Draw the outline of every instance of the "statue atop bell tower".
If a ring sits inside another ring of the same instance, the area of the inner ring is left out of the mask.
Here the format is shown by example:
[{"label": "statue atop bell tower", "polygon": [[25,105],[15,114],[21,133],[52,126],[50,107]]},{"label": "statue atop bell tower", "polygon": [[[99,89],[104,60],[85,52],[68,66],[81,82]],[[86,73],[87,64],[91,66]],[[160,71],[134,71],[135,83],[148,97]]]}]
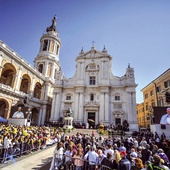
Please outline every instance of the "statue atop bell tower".
[{"label": "statue atop bell tower", "polygon": [[49,28],[48,26],[46,30],[47,32],[52,31],[56,32],[57,31],[56,28],[56,17],[54,15],[54,18],[52,20],[52,24]]}]

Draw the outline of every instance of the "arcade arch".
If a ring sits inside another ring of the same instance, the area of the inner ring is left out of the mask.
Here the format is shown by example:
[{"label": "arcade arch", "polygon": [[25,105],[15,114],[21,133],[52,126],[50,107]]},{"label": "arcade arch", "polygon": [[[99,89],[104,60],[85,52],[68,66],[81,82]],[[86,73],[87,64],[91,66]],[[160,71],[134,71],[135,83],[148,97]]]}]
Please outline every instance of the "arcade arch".
[{"label": "arcade arch", "polygon": [[24,74],[22,78],[21,84],[20,87],[20,91],[25,92],[23,93],[29,94],[30,90],[30,86],[31,82],[30,76],[26,74]]},{"label": "arcade arch", "polygon": [[9,109],[9,105],[8,101],[2,98],[0,98],[0,116],[4,118],[8,118],[9,116],[10,109],[9,111],[8,107]]},{"label": "arcade arch", "polygon": [[41,94],[42,86],[38,81],[35,85],[34,92],[33,96],[36,98],[40,99],[41,98]]},{"label": "arcade arch", "polygon": [[5,63],[7,64],[4,64],[0,79],[0,83],[5,84],[3,85],[7,85],[13,88],[14,88],[14,83],[15,79],[16,71],[15,67],[10,63]]}]

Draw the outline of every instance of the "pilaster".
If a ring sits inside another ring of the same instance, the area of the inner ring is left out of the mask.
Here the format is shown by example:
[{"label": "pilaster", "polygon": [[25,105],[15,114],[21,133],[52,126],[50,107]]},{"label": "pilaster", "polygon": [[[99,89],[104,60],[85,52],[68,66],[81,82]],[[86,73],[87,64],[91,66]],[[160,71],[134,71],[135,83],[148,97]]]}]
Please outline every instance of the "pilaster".
[{"label": "pilaster", "polygon": [[21,83],[21,75],[23,67],[24,66],[20,66],[18,70],[17,78],[16,83],[15,89],[18,90],[19,90],[19,86]]}]

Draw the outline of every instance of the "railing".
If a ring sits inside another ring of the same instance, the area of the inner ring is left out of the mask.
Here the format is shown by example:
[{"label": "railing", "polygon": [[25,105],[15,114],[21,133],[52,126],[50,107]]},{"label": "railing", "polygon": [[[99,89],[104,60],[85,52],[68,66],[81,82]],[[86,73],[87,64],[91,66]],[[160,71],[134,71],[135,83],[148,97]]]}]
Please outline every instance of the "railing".
[{"label": "railing", "polygon": [[33,144],[29,143],[26,143],[22,142],[16,145],[6,148],[5,149],[3,145],[0,146],[0,163],[5,163],[11,160],[11,161],[15,162],[16,160],[14,159],[24,155],[27,155],[35,151],[42,150],[46,149],[47,147],[51,146],[56,143],[55,142],[48,144],[46,141],[44,144],[43,140],[41,143],[37,142]]},{"label": "railing", "polygon": [[0,83],[0,89],[6,90],[8,92],[14,93],[19,95],[22,96],[22,97],[27,95],[27,94],[21,91],[15,90],[11,87],[8,85],[7,85]]}]

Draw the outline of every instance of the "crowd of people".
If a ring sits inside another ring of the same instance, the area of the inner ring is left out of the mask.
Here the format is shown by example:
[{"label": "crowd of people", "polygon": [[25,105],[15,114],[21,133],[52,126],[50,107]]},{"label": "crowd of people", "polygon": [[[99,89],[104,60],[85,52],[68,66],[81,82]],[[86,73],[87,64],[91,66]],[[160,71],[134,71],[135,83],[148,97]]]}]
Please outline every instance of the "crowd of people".
[{"label": "crowd of people", "polygon": [[67,136],[60,140],[58,140],[54,151],[54,156],[51,165],[50,170],[57,169],[63,169],[68,170],[72,169],[79,170],[159,170],[168,170],[170,165],[169,158],[170,160],[170,141],[166,137],[164,133],[160,136],[156,133],[154,134],[148,131],[138,133],[138,136],[130,137],[114,137],[111,139],[105,138],[101,136],[95,138],[95,134],[93,132],[91,135],[79,133],[77,135]]},{"label": "crowd of people", "polygon": [[40,149],[44,149],[49,146],[56,145],[53,158],[51,164],[50,170],[56,169],[75,170],[158,170],[168,170],[170,166],[170,141],[163,132],[160,137],[155,131],[155,134],[149,131],[141,132],[134,136],[129,137],[125,136],[112,136],[112,138],[105,138],[102,136],[97,137],[92,129],[92,135],[86,134],[80,133],[80,132],[75,135],[71,135],[69,136],[61,130],[57,128],[53,127],[41,126],[23,126],[7,124],[8,125],[0,124],[0,160],[2,164],[9,159],[29,154]]},{"label": "crowd of people", "polygon": [[4,125],[6,124],[0,124],[0,162],[3,163],[11,159],[12,157],[13,161],[15,157],[19,157],[23,155],[27,155],[31,153],[40,149],[45,149],[45,148],[54,144],[60,139],[63,132],[61,132],[56,128],[52,127],[40,126],[23,126],[10,124]]}]

